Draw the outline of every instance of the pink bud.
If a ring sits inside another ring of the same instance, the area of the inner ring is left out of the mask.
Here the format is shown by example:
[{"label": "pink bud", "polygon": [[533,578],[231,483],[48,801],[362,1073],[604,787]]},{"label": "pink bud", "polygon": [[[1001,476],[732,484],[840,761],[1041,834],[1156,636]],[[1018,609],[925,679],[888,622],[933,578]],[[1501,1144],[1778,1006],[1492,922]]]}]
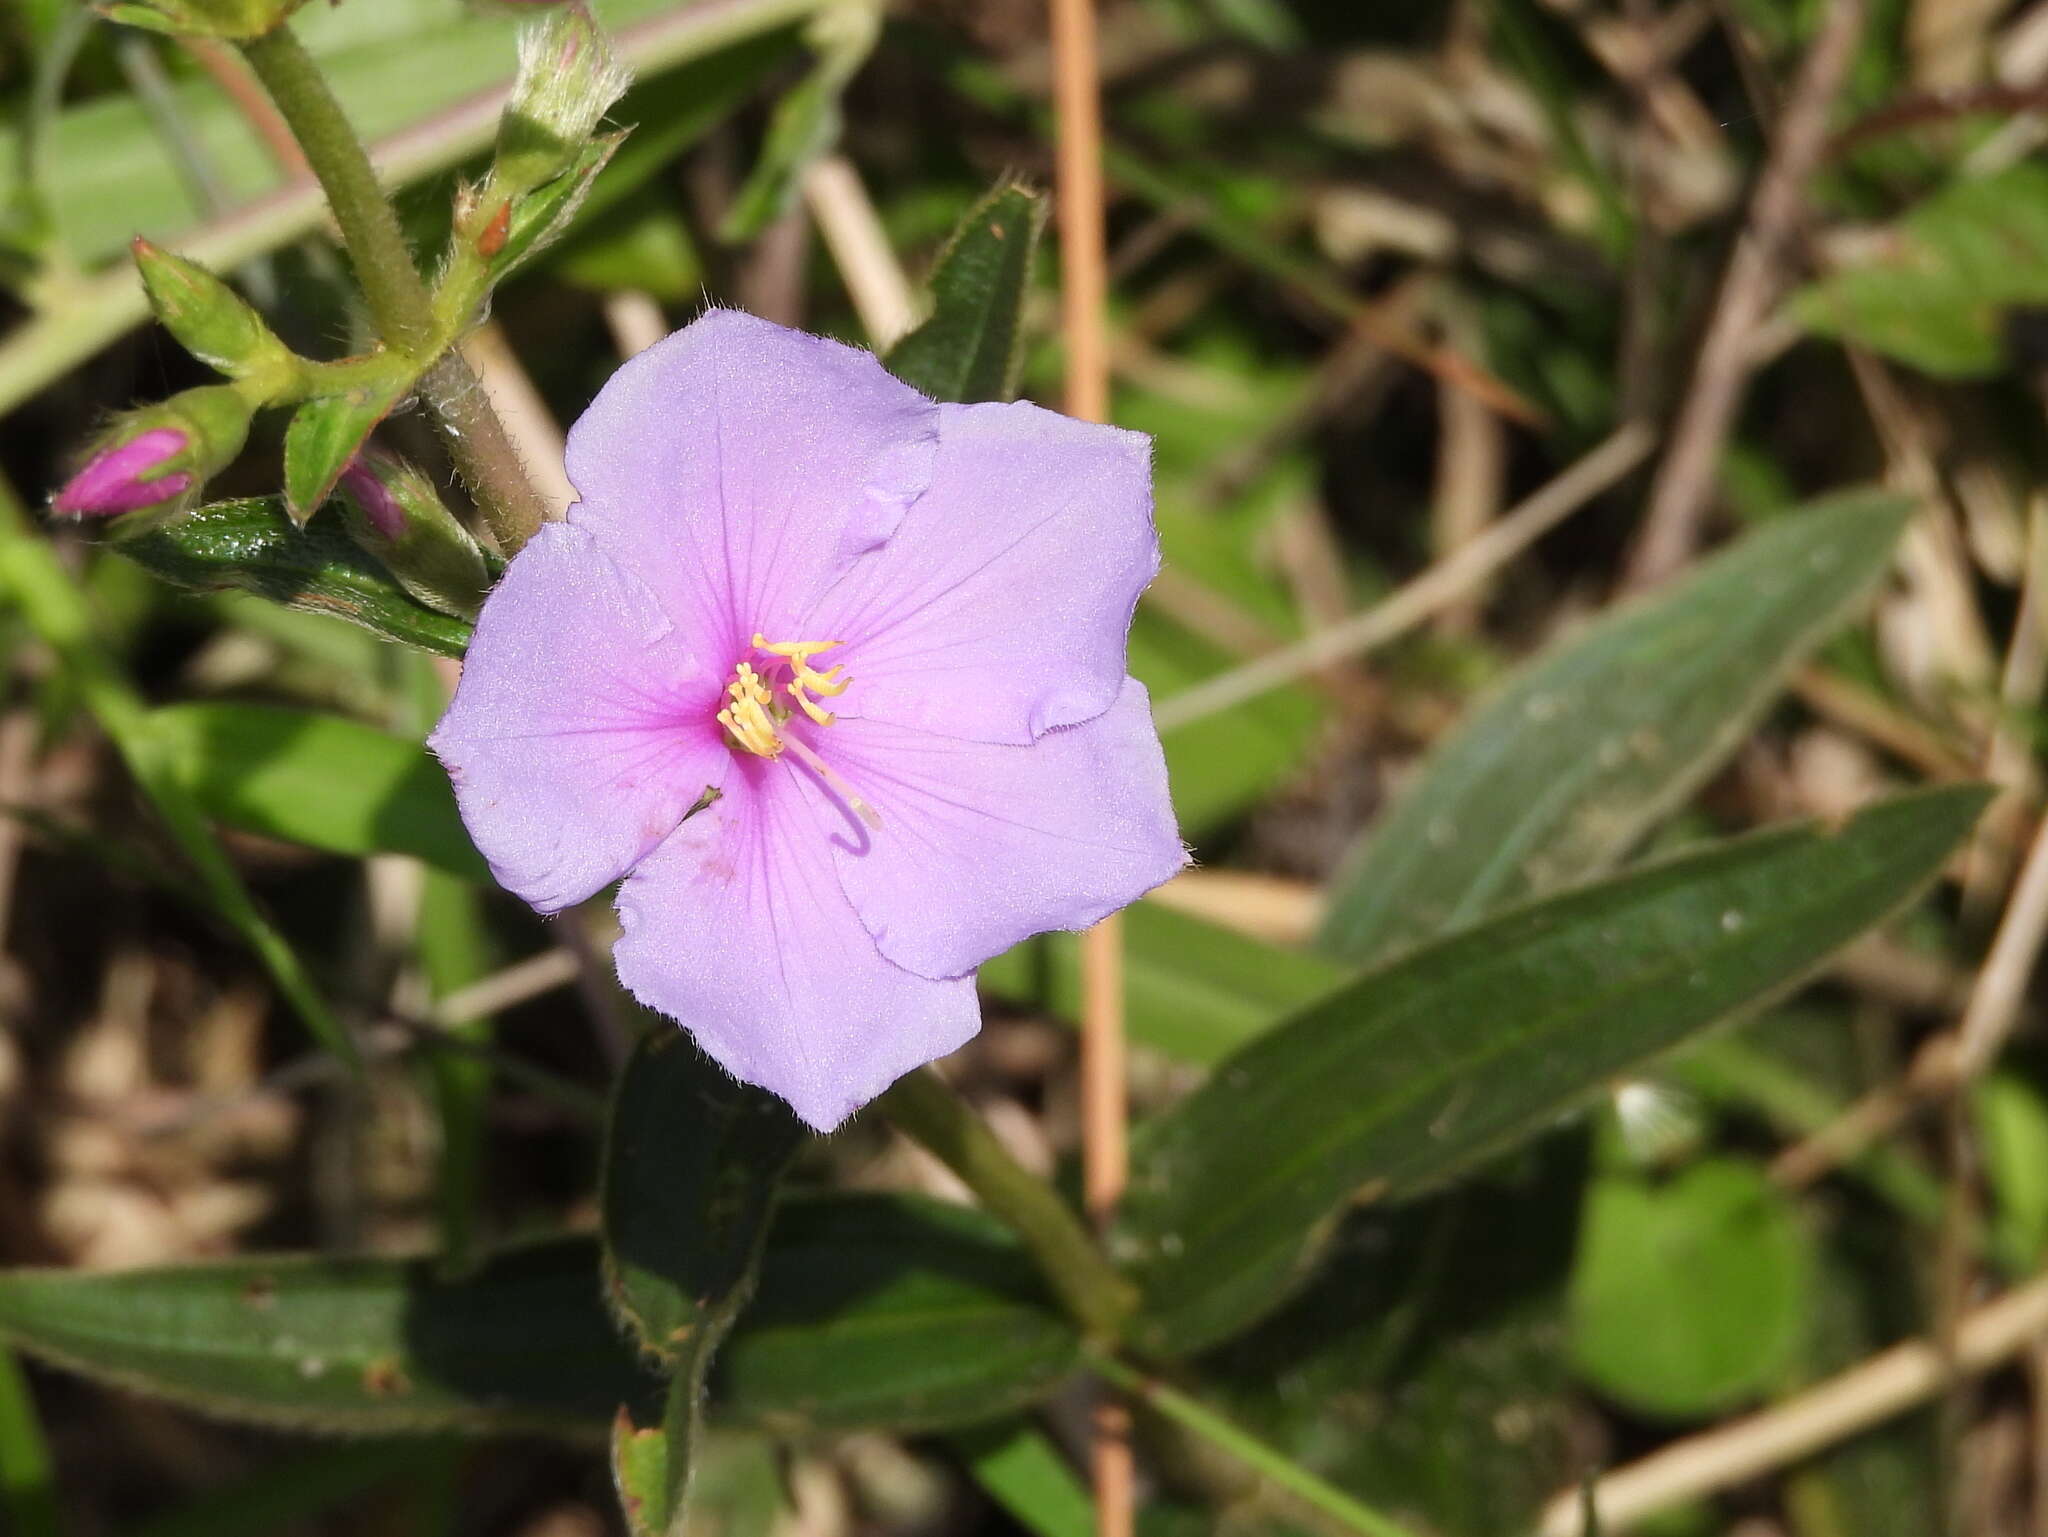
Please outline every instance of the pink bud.
[{"label": "pink bud", "polygon": [[406,531],[405,513],[382,479],[361,457],[357,457],[342,471],[340,485],[357,504],[377,533],[392,541],[398,540]]},{"label": "pink bud", "polygon": [[96,453],[59,491],[51,504],[56,512],[82,516],[111,516],[151,507],[174,499],[194,485],[194,475],[181,471],[148,478],[148,474],[188,448],[187,434],[172,427],[157,427]]}]

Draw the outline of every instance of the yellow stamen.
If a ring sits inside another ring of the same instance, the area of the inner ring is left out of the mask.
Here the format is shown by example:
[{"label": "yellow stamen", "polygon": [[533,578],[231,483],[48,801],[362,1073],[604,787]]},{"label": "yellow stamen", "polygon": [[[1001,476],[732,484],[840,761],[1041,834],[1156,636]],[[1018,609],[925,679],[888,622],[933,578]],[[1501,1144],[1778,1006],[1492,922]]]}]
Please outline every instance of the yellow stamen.
[{"label": "yellow stamen", "polygon": [[749,664],[744,662],[737,665],[735,679],[726,688],[732,704],[718,712],[716,719],[726,730],[736,745],[746,751],[771,759],[779,756],[783,745],[772,710],[774,699],[772,692]]},{"label": "yellow stamen", "polygon": [[844,692],[850,681],[838,678],[844,667],[835,666],[821,673],[811,666],[811,656],[841,645],[840,641],[802,642],[769,642],[757,631],[752,638],[752,644],[756,649],[784,658],[790,662],[793,676],[784,689],[812,721],[821,726],[833,725],[836,717],[816,703],[811,694],[834,697]]}]

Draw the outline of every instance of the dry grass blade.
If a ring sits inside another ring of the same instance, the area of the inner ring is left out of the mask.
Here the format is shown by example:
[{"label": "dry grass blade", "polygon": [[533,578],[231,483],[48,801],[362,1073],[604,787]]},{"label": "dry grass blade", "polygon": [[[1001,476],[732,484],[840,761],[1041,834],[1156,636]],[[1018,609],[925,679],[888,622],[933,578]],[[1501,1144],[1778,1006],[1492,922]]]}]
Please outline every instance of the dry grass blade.
[{"label": "dry grass blade", "polygon": [[1372,608],[1160,702],[1154,716],[1164,733],[1236,706],[1323,667],[1390,642],[1461,598],[1552,528],[1629,473],[1648,455],[1656,439],[1643,423],[1625,425],[1473,539]]}]

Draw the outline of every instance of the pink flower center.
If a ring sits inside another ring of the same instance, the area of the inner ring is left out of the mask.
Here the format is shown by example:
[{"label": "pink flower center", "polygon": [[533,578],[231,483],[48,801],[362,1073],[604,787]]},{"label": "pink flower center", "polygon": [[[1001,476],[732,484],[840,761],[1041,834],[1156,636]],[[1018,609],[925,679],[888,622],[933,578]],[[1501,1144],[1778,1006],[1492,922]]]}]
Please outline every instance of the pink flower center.
[{"label": "pink flower center", "polygon": [[835,791],[869,827],[880,827],[879,816],[813,750],[786,729],[795,716],[791,702],[819,727],[831,726],[837,719],[812,696],[835,697],[844,692],[851,680],[840,676],[844,667],[836,666],[821,672],[812,666],[811,657],[842,644],[838,641],[769,642],[758,632],[752,637],[751,648],[771,658],[761,666],[778,674],[786,666],[789,676],[779,679],[781,691],[749,659],[738,662],[724,692],[728,703],[715,715],[731,748],[773,761],[787,751]]}]

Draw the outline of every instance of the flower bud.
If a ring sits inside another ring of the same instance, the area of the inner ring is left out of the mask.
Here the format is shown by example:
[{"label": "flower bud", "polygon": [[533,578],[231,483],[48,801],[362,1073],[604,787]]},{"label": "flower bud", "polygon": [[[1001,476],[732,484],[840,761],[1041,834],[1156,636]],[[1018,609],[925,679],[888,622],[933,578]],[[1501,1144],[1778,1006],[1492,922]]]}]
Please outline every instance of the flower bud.
[{"label": "flower bud", "polygon": [[474,617],[490,584],[490,571],[476,542],[441,501],[428,480],[416,470],[372,451],[359,454],[341,474],[335,490],[352,538],[382,562],[412,597],[431,608],[464,617]]},{"label": "flower bud", "polygon": [[173,427],[156,427],[98,449],[52,498],[53,511],[82,517],[119,515],[175,499],[193,486],[194,475],[167,467],[189,446],[185,434]]},{"label": "flower bud", "polygon": [[631,74],[617,59],[605,34],[581,3],[562,6],[520,31],[519,66],[511,98],[501,120],[493,182],[497,190],[510,196],[532,188],[568,169],[602,117],[626,90]]},{"label": "flower bud", "polygon": [[137,236],[130,247],[155,315],[189,352],[218,371],[237,378],[270,375],[288,375],[297,367],[294,357],[251,306],[209,270]]},{"label": "flower bud", "polygon": [[109,19],[148,30],[175,35],[217,37],[244,40],[256,38],[274,29],[305,0],[103,0],[95,7]]},{"label": "flower bud", "polygon": [[253,407],[234,386],[213,386],[190,390],[157,405],[126,414],[94,446],[82,467],[52,498],[52,511],[69,515],[105,517],[176,505],[232,460],[245,442]]}]

